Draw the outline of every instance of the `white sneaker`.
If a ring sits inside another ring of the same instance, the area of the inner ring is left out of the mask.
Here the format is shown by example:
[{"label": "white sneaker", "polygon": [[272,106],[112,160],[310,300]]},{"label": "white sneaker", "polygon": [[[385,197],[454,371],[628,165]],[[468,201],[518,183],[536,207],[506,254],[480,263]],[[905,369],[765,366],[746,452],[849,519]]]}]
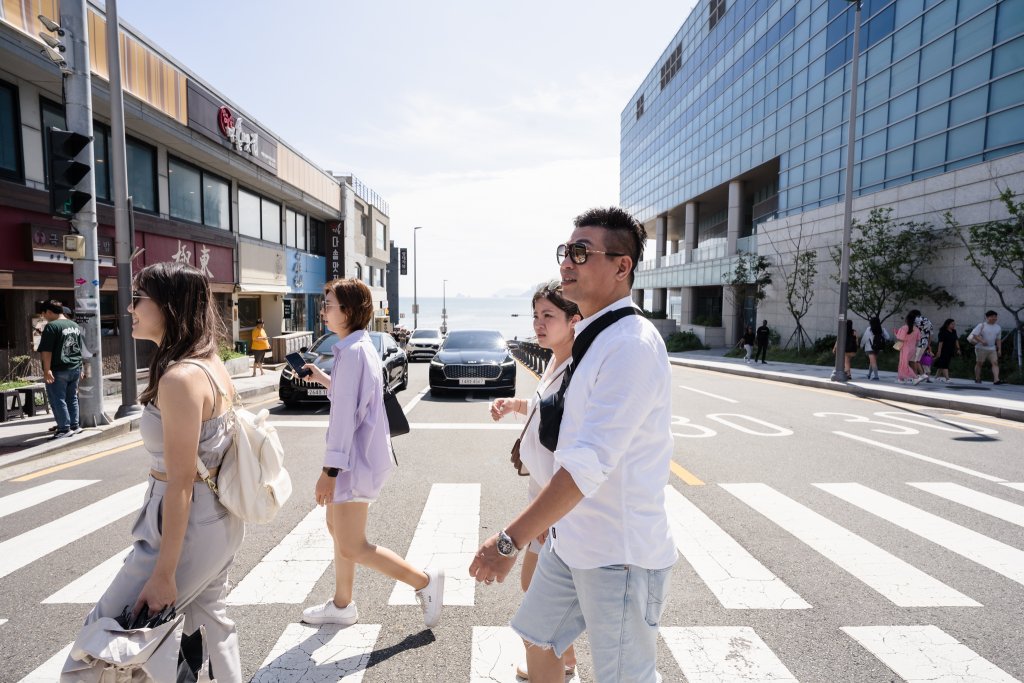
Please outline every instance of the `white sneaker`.
[{"label": "white sneaker", "polygon": [[423,588],[414,593],[423,611],[425,627],[432,628],[439,624],[443,603],[445,573],[443,568],[429,568],[424,570],[428,577],[429,583]]},{"label": "white sneaker", "polygon": [[357,623],[359,617],[357,608],[354,601],[344,608],[337,607],[331,598],[323,604],[310,607],[303,610],[302,621],[309,624],[336,624],[347,626]]},{"label": "white sneaker", "polygon": [[927,378],[923,375],[920,375],[916,377],[912,380],[912,384],[917,385],[919,384]]}]

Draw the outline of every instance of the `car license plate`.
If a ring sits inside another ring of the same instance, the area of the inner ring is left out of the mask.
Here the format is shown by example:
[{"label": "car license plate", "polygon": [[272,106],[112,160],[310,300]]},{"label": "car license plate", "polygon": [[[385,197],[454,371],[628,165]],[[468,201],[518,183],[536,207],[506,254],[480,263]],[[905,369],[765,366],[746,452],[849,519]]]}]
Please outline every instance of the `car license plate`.
[{"label": "car license plate", "polygon": [[460,385],[485,385],[485,378],[463,378],[459,380]]},{"label": "car license plate", "polygon": [[312,396],[326,396],[327,392],[326,388],[318,388],[314,389],[307,389],[307,395]]}]

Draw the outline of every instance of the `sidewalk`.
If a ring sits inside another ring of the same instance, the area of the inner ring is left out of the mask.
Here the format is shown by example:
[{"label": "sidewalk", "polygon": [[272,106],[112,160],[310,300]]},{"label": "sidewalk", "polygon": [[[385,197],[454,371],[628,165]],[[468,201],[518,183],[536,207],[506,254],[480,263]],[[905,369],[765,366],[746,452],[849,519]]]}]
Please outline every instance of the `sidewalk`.
[{"label": "sidewalk", "polygon": [[782,382],[791,383],[854,394],[858,396],[898,401],[914,404],[976,413],[1024,422],[1024,385],[1008,385],[993,386],[989,381],[979,385],[970,380],[953,380],[950,384],[924,383],[917,385],[898,384],[895,372],[879,371],[880,381],[866,380],[866,370],[854,370],[854,379],[846,383],[830,381],[832,367],[780,362],[756,363],[747,364],[742,358],[728,358],[723,355],[730,350],[723,348],[673,353],[669,354],[670,362],[676,365]]},{"label": "sidewalk", "polygon": [[[104,413],[111,418],[111,424],[85,429],[79,434],[68,439],[52,440],[48,429],[55,424],[52,414],[44,412],[31,417],[0,423],[0,468],[16,463],[44,456],[66,448],[74,448],[101,441],[136,430],[141,413],[132,416],[114,420],[114,416],[121,404],[121,394],[106,396],[104,403]],[[280,366],[267,366],[265,375],[253,377],[248,372],[231,377],[235,388],[243,402],[256,403],[258,399],[276,397],[280,374]],[[139,386],[140,393],[145,386]]]}]

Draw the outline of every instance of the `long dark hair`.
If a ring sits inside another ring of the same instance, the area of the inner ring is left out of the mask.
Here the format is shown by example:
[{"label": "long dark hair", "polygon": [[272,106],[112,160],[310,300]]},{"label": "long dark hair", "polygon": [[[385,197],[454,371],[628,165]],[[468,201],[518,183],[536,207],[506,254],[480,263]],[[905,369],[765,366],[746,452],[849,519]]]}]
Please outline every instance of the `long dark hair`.
[{"label": "long dark hair", "polygon": [[912,332],[915,322],[916,318],[920,316],[921,312],[916,309],[910,311],[907,315],[905,320],[906,324],[906,333],[909,334]]},{"label": "long dark hair", "polygon": [[172,361],[193,358],[207,358],[217,351],[220,339],[226,336],[222,320],[215,307],[207,278],[198,270],[190,266],[170,262],[148,265],[135,276],[134,288],[149,297],[162,311],[164,318],[164,335],[150,364],[148,385],[139,398],[142,404],[148,404],[156,398],[160,379]]},{"label": "long dark hair", "polygon": [[874,339],[883,340],[884,338],[884,334],[882,326],[878,317],[873,315],[869,322],[869,327]]},{"label": "long dark hair", "polygon": [[955,322],[955,320],[953,319],[946,319],[944,323],[942,325],[940,329],[940,331],[946,331],[946,332],[950,331],[949,326],[950,324]]}]

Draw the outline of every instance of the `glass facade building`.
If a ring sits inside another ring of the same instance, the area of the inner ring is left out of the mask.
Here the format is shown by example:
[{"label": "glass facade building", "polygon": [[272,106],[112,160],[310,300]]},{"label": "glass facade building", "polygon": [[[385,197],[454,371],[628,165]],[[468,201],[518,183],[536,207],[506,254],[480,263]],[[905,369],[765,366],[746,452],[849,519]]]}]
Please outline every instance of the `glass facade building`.
[{"label": "glass facade building", "polygon": [[[852,57],[853,3],[841,0],[700,0],[621,114],[620,202],[660,238],[656,262],[644,264],[645,272],[675,267],[675,279],[641,277],[638,288],[685,287],[714,284],[691,273],[709,256],[729,259],[741,245],[755,249],[758,224],[843,202]],[[863,0],[854,175],[854,196],[862,196],[1024,151],[1024,0]],[[736,244],[747,237],[753,244]]]}]

